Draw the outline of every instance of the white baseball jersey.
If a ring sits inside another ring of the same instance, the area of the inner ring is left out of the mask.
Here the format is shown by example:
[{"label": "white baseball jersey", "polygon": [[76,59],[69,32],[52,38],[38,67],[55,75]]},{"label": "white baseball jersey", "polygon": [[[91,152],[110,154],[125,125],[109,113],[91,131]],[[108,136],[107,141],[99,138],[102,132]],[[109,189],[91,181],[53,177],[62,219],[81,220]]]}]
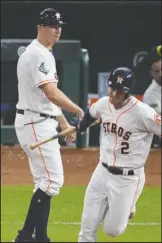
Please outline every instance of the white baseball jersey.
[{"label": "white baseball jersey", "polygon": [[92,117],[97,118],[101,118],[103,134],[102,133],[100,144],[100,162],[104,162],[111,166],[115,166],[129,168],[138,168],[143,167],[146,161],[150,148],[153,136],[153,134],[160,136],[161,134],[161,116],[152,108],[135,98],[136,97],[131,96],[129,102],[123,107],[119,109],[115,109],[113,105],[109,101],[109,97],[107,96],[100,99],[90,107],[89,111]]},{"label": "white baseball jersey", "polygon": [[18,104],[15,106],[19,109],[29,110],[44,114],[57,116],[61,114],[61,109],[50,101],[39,87],[41,85],[46,83],[53,82],[57,84],[58,80],[57,78],[56,65],[55,60],[53,54],[36,39],[28,45],[26,49],[19,58],[17,67],[18,87],[19,98],[18,99]]},{"label": "white baseball jersey", "polygon": [[143,97],[143,102],[151,106],[155,109],[157,113],[161,114],[161,86],[154,80],[152,80],[152,82],[146,90]]}]

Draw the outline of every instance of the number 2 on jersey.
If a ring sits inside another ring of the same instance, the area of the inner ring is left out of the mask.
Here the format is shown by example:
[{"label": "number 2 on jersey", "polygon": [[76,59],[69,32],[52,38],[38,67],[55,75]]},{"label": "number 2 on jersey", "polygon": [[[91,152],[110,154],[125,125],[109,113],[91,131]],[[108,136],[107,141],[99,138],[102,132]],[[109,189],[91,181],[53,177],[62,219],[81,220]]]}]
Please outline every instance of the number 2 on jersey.
[{"label": "number 2 on jersey", "polygon": [[129,143],[127,142],[121,142],[121,154],[129,154],[128,150],[129,148]]}]

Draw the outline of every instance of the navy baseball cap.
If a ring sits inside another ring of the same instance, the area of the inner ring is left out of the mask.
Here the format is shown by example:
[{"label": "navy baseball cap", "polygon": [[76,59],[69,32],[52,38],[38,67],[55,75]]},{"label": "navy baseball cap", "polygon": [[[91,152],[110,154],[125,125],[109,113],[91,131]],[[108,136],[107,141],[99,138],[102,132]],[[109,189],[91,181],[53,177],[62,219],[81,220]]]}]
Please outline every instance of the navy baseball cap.
[{"label": "navy baseball cap", "polygon": [[47,8],[40,12],[38,23],[39,25],[46,26],[60,26],[60,27],[65,24],[67,23],[63,22],[61,14],[55,9],[51,8]]}]

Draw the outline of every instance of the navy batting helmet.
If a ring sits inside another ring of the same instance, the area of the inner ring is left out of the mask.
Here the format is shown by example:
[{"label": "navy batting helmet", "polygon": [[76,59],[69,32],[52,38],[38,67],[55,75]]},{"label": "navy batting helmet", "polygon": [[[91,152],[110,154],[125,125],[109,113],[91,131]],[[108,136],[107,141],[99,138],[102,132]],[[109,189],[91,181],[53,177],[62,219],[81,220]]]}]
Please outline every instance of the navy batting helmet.
[{"label": "navy batting helmet", "polygon": [[107,85],[113,89],[116,90],[124,91],[124,93],[129,94],[133,92],[133,88],[135,83],[135,76],[132,70],[126,67],[118,67],[110,73],[110,75],[108,79]]},{"label": "navy batting helmet", "polygon": [[45,10],[41,11],[39,18],[38,24],[45,26],[61,26],[66,23],[64,22],[63,21],[60,13],[56,10],[52,8],[46,8],[48,9],[43,9]]}]

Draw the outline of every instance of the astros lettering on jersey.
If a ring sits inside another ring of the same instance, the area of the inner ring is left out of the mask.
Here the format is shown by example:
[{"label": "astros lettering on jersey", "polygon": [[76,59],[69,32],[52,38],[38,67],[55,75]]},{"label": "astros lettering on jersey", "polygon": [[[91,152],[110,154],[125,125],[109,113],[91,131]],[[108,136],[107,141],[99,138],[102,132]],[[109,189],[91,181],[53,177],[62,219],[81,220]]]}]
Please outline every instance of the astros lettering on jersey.
[{"label": "astros lettering on jersey", "polygon": [[104,97],[100,99],[90,107],[89,111],[92,117],[97,118],[101,118],[103,128],[102,130],[100,150],[100,161],[109,164],[109,166],[113,165],[117,166],[122,167],[134,168],[143,166],[147,158],[152,140],[153,134],[161,135],[161,124],[160,119],[158,115],[153,108],[152,108],[136,99],[135,97],[131,96],[130,100],[127,105],[121,108],[116,110],[113,105],[109,101],[109,97]]}]

